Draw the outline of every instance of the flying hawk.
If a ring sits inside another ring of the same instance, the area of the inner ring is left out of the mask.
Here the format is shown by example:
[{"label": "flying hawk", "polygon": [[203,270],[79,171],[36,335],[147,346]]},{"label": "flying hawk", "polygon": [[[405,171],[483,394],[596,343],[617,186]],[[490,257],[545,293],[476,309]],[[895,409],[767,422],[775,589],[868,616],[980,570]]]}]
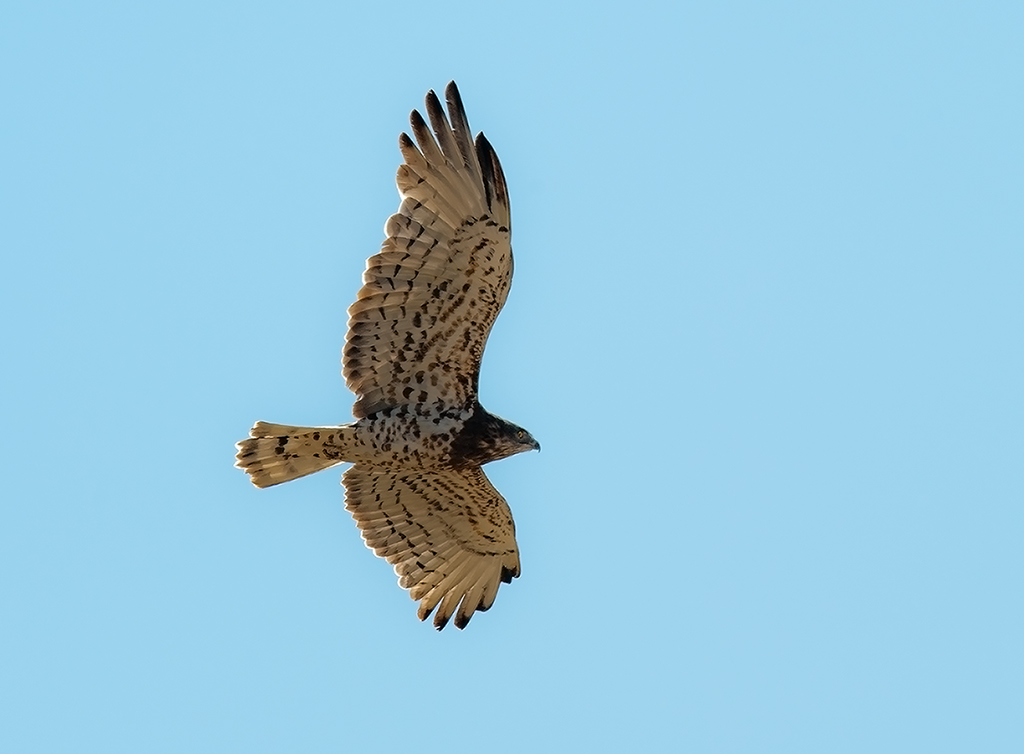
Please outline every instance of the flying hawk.
[{"label": "flying hawk", "polygon": [[474,612],[490,609],[499,587],[521,573],[510,507],[483,473],[482,464],[541,447],[526,430],[485,411],[478,401],[478,377],[486,339],[509,293],[513,268],[508,191],[498,157],[482,132],[474,142],[457,86],[452,81],[446,88],[448,118],[433,90],[425,100],[430,127],[417,110],[410,117],[415,142],[404,132],[398,140],[404,161],[396,174],[401,200],[399,211],[387,220],[382,251],[369,258],[357,300],[350,308],[342,375],[357,397],[353,409],[354,422],[340,426],[302,427],[256,422],[248,438],[238,443],[237,463],[259,488],[278,484],[345,462],[355,464],[343,474],[347,505],[368,547],[394,565],[400,583],[419,604],[418,616],[423,621],[434,611],[434,625],[440,631],[454,614],[456,627],[465,628]]}]

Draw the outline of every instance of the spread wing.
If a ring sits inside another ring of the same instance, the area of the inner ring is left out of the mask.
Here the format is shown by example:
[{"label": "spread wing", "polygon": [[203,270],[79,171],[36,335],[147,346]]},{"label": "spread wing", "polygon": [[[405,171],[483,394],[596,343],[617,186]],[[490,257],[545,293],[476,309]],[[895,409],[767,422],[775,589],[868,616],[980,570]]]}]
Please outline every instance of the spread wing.
[{"label": "spread wing", "polygon": [[464,406],[476,399],[480,364],[487,336],[506,299],[511,283],[513,264],[510,240],[510,215],[507,188],[497,155],[482,133],[474,143],[458,90],[452,81],[445,90],[450,123],[433,91],[425,97],[430,129],[416,110],[410,119],[416,143],[404,132],[398,141],[405,162],[398,168],[397,183],[402,199],[399,211],[386,222],[383,249],[369,259],[357,300],[349,309],[350,320],[343,360],[343,373],[350,389],[358,396],[352,414],[358,419],[388,407],[413,403],[430,405],[434,409]]},{"label": "spread wing", "polygon": [[418,616],[423,621],[437,608],[433,623],[440,631],[455,613],[455,626],[464,628],[476,610],[485,611],[492,606],[501,582],[508,583],[521,572],[511,512],[504,498],[495,489],[478,466],[458,471],[407,471],[357,464],[344,473],[347,509],[352,513],[369,548],[395,566],[400,586],[410,591],[411,598],[420,601]]}]

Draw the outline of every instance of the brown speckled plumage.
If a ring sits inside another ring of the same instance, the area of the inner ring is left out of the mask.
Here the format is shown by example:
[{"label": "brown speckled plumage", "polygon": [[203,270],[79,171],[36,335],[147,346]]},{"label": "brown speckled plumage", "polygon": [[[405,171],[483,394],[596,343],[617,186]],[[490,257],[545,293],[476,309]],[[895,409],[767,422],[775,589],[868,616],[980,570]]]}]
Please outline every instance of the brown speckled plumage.
[{"label": "brown speckled plumage", "polygon": [[416,110],[410,117],[414,140],[404,133],[398,141],[404,159],[396,178],[401,197],[400,210],[387,221],[381,251],[369,259],[356,302],[349,309],[349,326],[343,358],[343,376],[356,397],[351,424],[326,427],[298,427],[257,422],[249,438],[238,443],[237,463],[259,487],[273,486],[346,461],[355,464],[343,475],[347,504],[369,548],[393,564],[403,586],[419,604],[420,619],[434,613],[434,625],[441,630],[454,614],[456,626],[463,629],[475,611],[490,609],[500,584],[519,575],[520,567],[511,510],[480,469],[484,463],[540,447],[527,431],[486,412],[477,401],[479,369],[488,334],[508,295],[513,270],[508,192],[498,158],[482,133],[473,141],[457,87],[452,81],[445,90],[450,121],[432,90],[425,99],[430,127]]}]

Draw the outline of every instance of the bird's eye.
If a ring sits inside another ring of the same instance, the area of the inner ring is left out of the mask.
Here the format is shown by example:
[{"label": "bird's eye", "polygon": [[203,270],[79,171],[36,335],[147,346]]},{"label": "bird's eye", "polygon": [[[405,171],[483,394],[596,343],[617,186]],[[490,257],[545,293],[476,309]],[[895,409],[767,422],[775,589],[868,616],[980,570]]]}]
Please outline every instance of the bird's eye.
[{"label": "bird's eye", "polygon": [[521,441],[524,437],[524,432],[523,430],[519,430],[518,432],[517,430],[517,438]]}]

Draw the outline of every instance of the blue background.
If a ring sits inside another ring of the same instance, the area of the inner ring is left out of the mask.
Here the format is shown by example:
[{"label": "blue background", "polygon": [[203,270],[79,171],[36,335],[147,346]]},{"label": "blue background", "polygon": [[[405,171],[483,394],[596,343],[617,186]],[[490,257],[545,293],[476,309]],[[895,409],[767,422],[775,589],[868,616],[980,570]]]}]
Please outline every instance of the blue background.
[{"label": "blue background", "polygon": [[[0,197],[3,505],[0,541],[0,749],[11,752],[682,751],[709,752],[1024,752],[1024,555],[1024,349],[1024,6],[1016,2],[710,3],[15,3],[0,10]],[[347,310],[396,200],[397,135],[427,90],[458,80],[474,130],[484,129],[502,159],[512,195],[517,278],[485,357],[481,397],[489,409],[530,429],[545,449],[487,467],[516,514],[524,574],[463,632],[420,624],[389,567],[366,550],[341,501],[340,469],[260,492],[233,465],[234,444],[255,420],[318,424],[347,422],[352,399],[338,374]]]}]

